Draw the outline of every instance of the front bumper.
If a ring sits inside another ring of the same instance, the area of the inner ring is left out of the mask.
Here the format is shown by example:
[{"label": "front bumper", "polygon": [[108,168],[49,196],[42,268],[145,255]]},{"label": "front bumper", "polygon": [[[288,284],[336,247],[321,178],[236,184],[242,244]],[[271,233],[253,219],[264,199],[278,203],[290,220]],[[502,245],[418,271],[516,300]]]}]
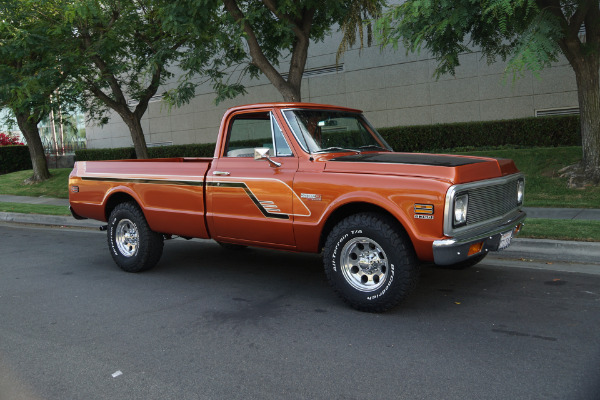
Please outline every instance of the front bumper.
[{"label": "front bumper", "polygon": [[[448,239],[437,240],[433,242],[433,252],[435,265],[449,265],[457,263],[490,251],[498,251],[503,233],[512,232],[513,236],[520,231],[526,216],[526,212],[519,211],[503,221],[502,221],[490,228],[480,231],[466,233],[460,237],[456,237]],[[474,254],[469,255],[469,250],[474,244],[482,243],[481,251]]]}]

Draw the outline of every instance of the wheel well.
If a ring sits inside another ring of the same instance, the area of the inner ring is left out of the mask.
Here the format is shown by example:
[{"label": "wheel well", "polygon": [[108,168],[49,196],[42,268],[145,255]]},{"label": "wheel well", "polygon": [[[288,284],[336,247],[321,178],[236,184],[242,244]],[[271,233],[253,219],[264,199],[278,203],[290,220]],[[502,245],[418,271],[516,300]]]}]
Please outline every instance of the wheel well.
[{"label": "wheel well", "polygon": [[109,217],[115,207],[119,204],[132,201],[137,204],[137,202],[131,195],[122,192],[118,192],[110,196],[106,204],[105,209],[105,217],[108,222]]},{"label": "wheel well", "polygon": [[385,217],[399,229],[406,232],[406,230],[400,221],[399,221],[389,212],[383,208],[370,203],[356,202],[358,203],[353,203],[347,204],[339,208],[332,213],[327,220],[321,233],[319,244],[319,249],[323,248],[330,232],[340,221],[349,216],[355,214],[368,212],[380,214]]}]

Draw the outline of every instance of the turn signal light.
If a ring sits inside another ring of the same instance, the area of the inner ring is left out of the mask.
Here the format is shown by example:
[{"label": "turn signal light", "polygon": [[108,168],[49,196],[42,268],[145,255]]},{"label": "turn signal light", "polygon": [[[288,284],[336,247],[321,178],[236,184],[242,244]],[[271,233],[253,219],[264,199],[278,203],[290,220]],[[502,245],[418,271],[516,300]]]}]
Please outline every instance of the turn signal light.
[{"label": "turn signal light", "polygon": [[484,242],[480,242],[471,245],[468,252],[468,256],[470,256],[478,253],[482,250]]},{"label": "turn signal light", "polygon": [[514,228],[514,232],[513,232],[515,235],[519,233],[521,230],[523,226],[523,224],[520,224]]}]

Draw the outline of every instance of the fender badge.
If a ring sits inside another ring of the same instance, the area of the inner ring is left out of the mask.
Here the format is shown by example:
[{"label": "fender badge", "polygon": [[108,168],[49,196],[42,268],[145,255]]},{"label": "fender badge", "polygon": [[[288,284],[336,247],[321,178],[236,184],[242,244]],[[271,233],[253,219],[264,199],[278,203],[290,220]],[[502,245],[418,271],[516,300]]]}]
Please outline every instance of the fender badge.
[{"label": "fender badge", "polygon": [[322,198],[321,194],[313,194],[301,193],[301,198],[304,199],[315,201],[321,201],[322,199]]},{"label": "fender badge", "polygon": [[414,217],[416,219],[420,219],[433,220],[434,218],[434,216],[433,215],[429,215],[415,214]]}]

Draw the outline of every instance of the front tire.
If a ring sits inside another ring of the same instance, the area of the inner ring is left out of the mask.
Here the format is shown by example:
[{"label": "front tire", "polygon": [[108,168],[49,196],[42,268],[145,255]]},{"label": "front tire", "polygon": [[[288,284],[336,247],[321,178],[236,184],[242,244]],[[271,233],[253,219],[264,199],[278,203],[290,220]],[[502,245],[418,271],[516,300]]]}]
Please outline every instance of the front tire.
[{"label": "front tire", "polygon": [[391,219],[379,214],[371,213],[362,213],[347,217],[336,225],[327,238],[324,250],[324,266],[327,279],[335,291],[347,304],[356,309],[369,312],[384,312],[397,305],[408,296],[418,281],[419,269],[413,247],[406,233]]},{"label": "front tire", "polygon": [[116,264],[123,270],[127,272],[140,272],[148,270],[154,267],[160,259],[163,249],[163,238],[162,234],[152,231],[149,226],[140,208],[133,202],[125,202],[117,205],[112,211],[108,222],[107,237],[109,249],[112,257]]}]

